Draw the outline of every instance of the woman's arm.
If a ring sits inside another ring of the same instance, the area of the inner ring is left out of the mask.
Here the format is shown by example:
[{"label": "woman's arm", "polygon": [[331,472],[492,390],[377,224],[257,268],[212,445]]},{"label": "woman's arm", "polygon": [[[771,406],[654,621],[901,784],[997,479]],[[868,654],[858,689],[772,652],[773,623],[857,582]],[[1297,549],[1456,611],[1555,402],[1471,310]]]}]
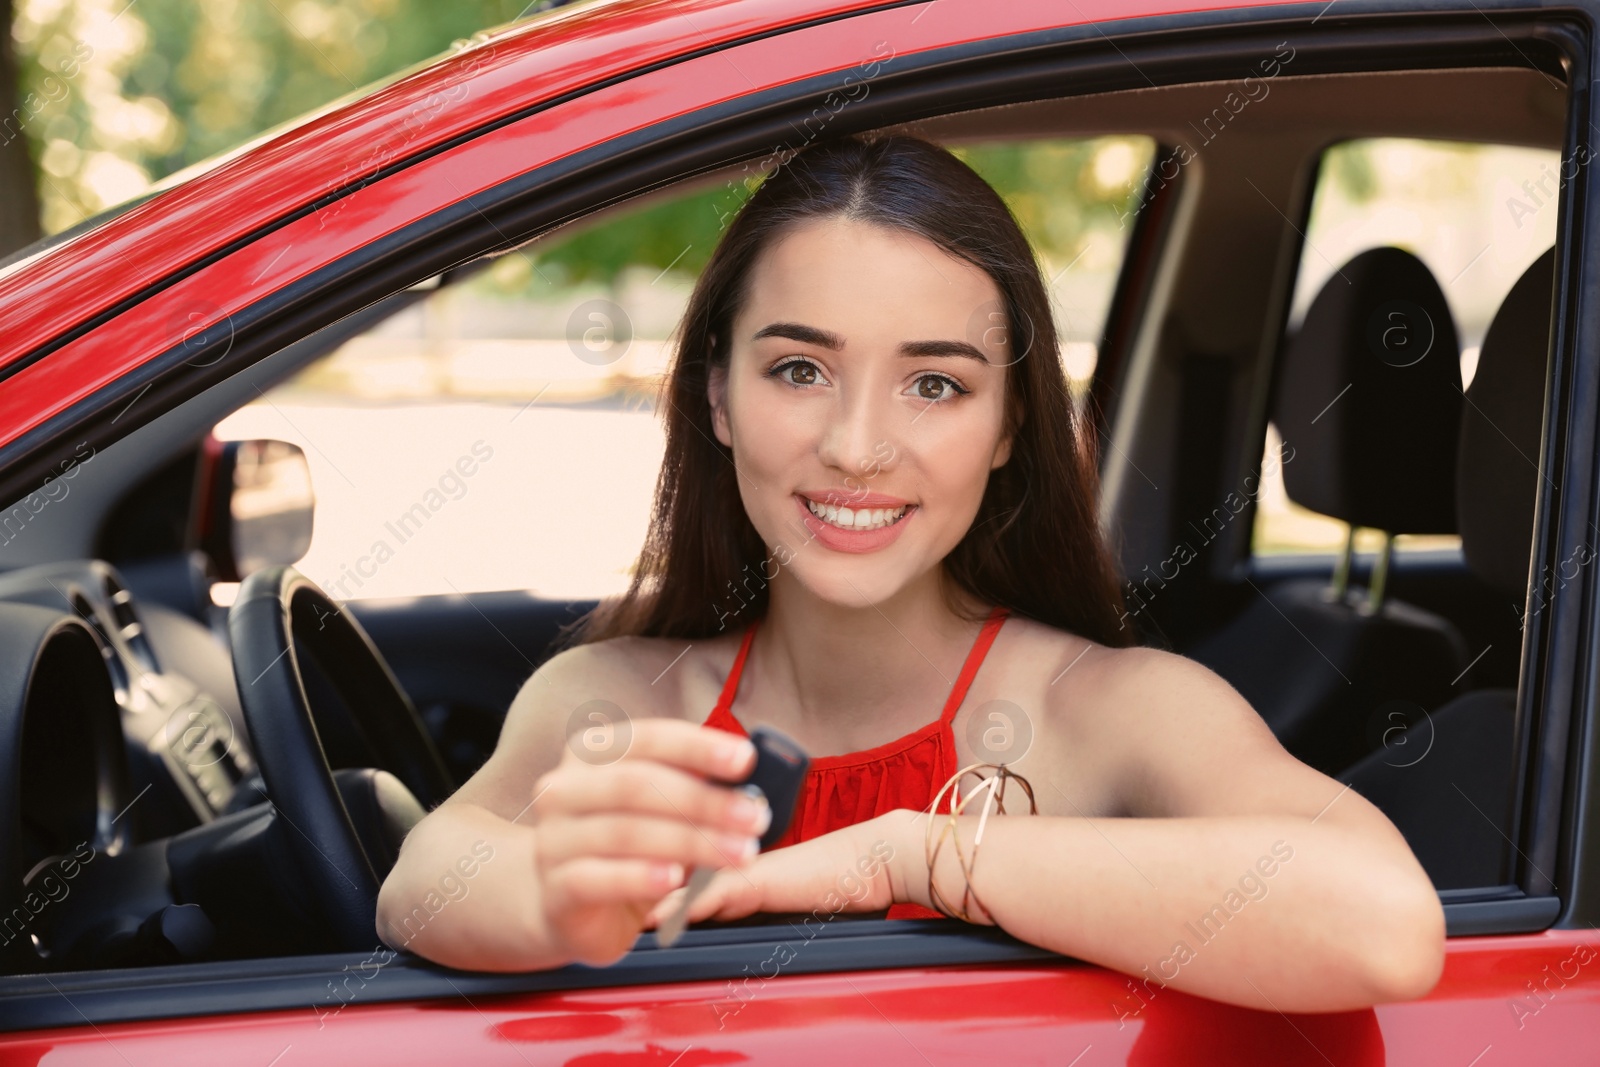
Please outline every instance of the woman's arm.
[{"label": "woman's arm", "polygon": [[[974,868],[972,887],[997,924],[1020,939],[1133,975],[1153,994],[1165,986],[1248,1007],[1289,1012],[1344,1010],[1422,996],[1436,984],[1444,962],[1444,919],[1437,893],[1397,829],[1363,797],[1287,755],[1249,705],[1226,682],[1195,661],[1153,649],[1128,649],[1101,658],[1094,702],[1104,712],[1075,719],[1070,743],[1086,745],[1118,784],[1116,809],[1136,817],[1088,818],[1075,815],[990,816]],[[928,814],[901,809],[863,826],[895,843],[890,873],[895,900],[930,905],[925,854]],[[1070,791],[1037,768],[1063,765],[1042,751],[1026,773],[1043,810],[1071,808]],[[940,849],[935,875],[941,896],[958,907],[965,881],[951,840]],[[978,815],[958,818],[961,847],[970,857]],[[1036,744],[1065,744],[1065,730],[1046,728]]]},{"label": "woman's arm", "polygon": [[[1253,710],[1228,684],[1198,663],[1155,650],[1135,649],[1096,657],[1057,706],[1035,717],[1036,739],[1023,770],[1046,815],[1016,815],[1020,789],[1007,788],[1012,815],[990,816],[973,873],[974,890],[995,921],[1015,937],[1136,976],[1144,1000],[1166,987],[1267,1011],[1337,1011],[1424,995],[1442,970],[1444,925],[1438,896],[1398,831],[1362,797],[1287,755]],[[695,903],[689,919],[734,919],[757,911],[868,911],[908,900],[930,907],[925,842],[930,816],[903,808],[761,857],[738,875],[719,875]],[[965,882],[949,839],[938,855],[937,885],[944,900],[958,905]],[[1074,765],[1061,754],[1074,746],[1102,785],[1053,781],[1050,769]],[[970,857],[979,816],[962,815],[956,832]],[[1084,817],[1079,808],[1092,803],[1126,817]],[[658,904],[651,921],[658,921],[683,895],[679,889]],[[1063,712],[1069,703],[1084,704],[1069,720]]]},{"label": "woman's arm", "polygon": [[[990,818],[974,871],[973,888],[998,925],[1021,940],[1128,973],[1155,991],[1165,986],[1238,1005],[1285,1012],[1336,1011],[1422,996],[1435,985],[1442,966],[1443,919],[1437,896],[1401,862],[1375,852],[1362,829],[1334,823],[1331,814],[1315,823],[1300,817],[1199,817],[1187,819]],[[902,809],[894,855],[904,863],[895,881],[894,898],[929,905],[923,843],[927,815]],[[958,904],[964,882],[948,840],[937,859],[940,895]],[[977,818],[963,815],[958,830],[969,853]]]},{"label": "woman's arm", "polygon": [[[762,807],[740,808],[738,795],[712,781],[738,781],[754,764],[755,750],[747,740],[688,722],[652,716],[647,696],[629,688],[627,652],[581,645],[554,658],[525,684],[512,706],[493,756],[464,786],[412,829],[379,893],[377,923],[386,943],[459,968],[500,971],[545,969],[576,961],[601,966],[623,955],[635,943],[648,911],[696,865],[737,868],[748,862],[743,850],[765,827]],[[569,720],[574,710],[598,698],[623,711],[623,720],[609,725],[585,720],[569,745]]]}]

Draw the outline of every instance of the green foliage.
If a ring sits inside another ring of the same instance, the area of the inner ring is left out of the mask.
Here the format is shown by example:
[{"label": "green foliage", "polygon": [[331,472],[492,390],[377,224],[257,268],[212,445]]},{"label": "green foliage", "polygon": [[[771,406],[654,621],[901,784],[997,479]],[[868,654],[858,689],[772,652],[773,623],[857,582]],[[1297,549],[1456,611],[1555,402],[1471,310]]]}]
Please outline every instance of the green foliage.
[{"label": "green foliage", "polygon": [[556,284],[611,283],[625,267],[638,266],[696,276],[702,271],[728,222],[753,190],[742,183],[734,183],[648,206],[597,226],[583,226],[567,239],[555,234],[548,250],[535,253],[539,271]]},{"label": "green foliage", "polygon": [[[953,151],[996,188],[1013,212],[1037,251],[1063,265],[1076,258],[1091,231],[1116,230],[1122,216],[1134,209],[1153,150],[1152,142],[1143,137],[1106,137],[953,147]],[[752,179],[748,184],[735,182],[624,212],[596,224],[580,223],[569,233],[555,232],[527,250],[537,270],[505,269],[482,282],[491,289],[511,293],[531,293],[541,285],[613,284],[622,270],[633,265],[695,277],[701,272],[729,220],[760,182]]]},{"label": "green foliage", "polygon": [[1323,163],[1327,180],[1339,186],[1348,200],[1355,203],[1365,203],[1376,195],[1378,185],[1376,169],[1371,158],[1371,141],[1348,141],[1329,148],[1324,155]]},{"label": "green foliage", "polygon": [[[55,232],[139,192],[153,180],[230,149],[265,131],[448,49],[453,41],[543,8],[520,0],[215,0],[19,0],[13,33],[18,53],[21,96],[32,94],[41,109],[25,126],[40,172],[46,231]],[[73,78],[61,78],[59,63],[75,51],[90,54]]]},{"label": "green foliage", "polygon": [[1090,230],[1116,227],[1120,218],[1134,209],[1154,149],[1148,138],[1104,137],[1100,138],[954,146],[953,151],[998,190],[1036,250],[1063,263],[1075,256]]},{"label": "green foliage", "polygon": [[1485,154],[1495,149],[1482,143],[1410,138],[1373,138],[1345,141],[1332,146],[1324,154],[1322,182],[1339,192],[1351,204],[1366,204],[1383,198],[1418,197],[1434,200],[1474,197]]},{"label": "green foliage", "polygon": [[[544,7],[523,0],[247,0],[20,0],[14,29],[29,117],[24,125],[39,172],[46,232],[55,232],[145,191],[149,184],[439,54],[455,41]],[[1064,264],[1078,254],[1091,230],[1111,228],[1133,205],[1151,153],[1147,138],[1098,138],[956,148],[958,154],[1000,190],[1040,253]],[[759,182],[752,180],[692,193],[550,237],[529,249],[538,270],[519,277],[499,271],[500,286],[610,284],[630,265],[697,276],[730,218]]]}]

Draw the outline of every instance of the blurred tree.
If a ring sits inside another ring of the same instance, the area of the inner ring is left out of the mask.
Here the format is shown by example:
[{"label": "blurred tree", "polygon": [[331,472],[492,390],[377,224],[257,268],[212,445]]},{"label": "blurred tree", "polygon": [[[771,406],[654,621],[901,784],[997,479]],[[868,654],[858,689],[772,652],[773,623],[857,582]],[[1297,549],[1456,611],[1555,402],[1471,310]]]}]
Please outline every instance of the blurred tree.
[{"label": "blurred tree", "polygon": [[1154,142],[1148,137],[1113,136],[1096,138],[1039,140],[953,147],[953,152],[994,187],[1011,209],[1031,244],[1045,259],[1063,265],[1076,260],[1091,232],[1118,228],[1120,218],[1134,210],[1153,156]]},{"label": "blurred tree", "polygon": [[1331,181],[1340,187],[1348,200],[1355,203],[1362,203],[1370,200],[1378,193],[1378,175],[1372,159],[1372,140],[1357,140],[1344,142],[1330,147],[1324,155],[1323,164]]},{"label": "blurred tree", "polygon": [[453,41],[556,5],[550,0],[453,0],[448,5],[422,0],[39,0],[0,0],[18,4],[10,21],[18,62],[18,92],[38,105],[22,127],[33,149],[45,232],[55,232],[145,191],[150,184],[448,49]]},{"label": "blurred tree", "polygon": [[[35,189],[28,140],[22,133],[24,102],[18,91],[17,62],[9,35],[0,40],[0,257],[37,239],[40,234],[39,207]],[[0,0],[0,25],[10,26],[12,20],[12,0]]]},{"label": "blurred tree", "polygon": [[[23,179],[29,161],[22,136],[13,136],[0,157],[0,239],[22,244],[33,235],[28,218],[52,234],[143,193],[160,180],[439,54],[460,38],[559,6],[560,0],[452,0],[144,0],[0,0],[16,6],[11,31],[17,54],[17,128],[31,148],[36,187]],[[956,151],[1002,193],[1042,256],[1064,267],[1086,249],[1091,232],[1111,229],[1136,200],[1136,188],[1149,166],[1148,138],[1093,139],[960,147]],[[759,182],[753,173],[749,180],[656,204],[597,228],[554,234],[534,251],[541,269],[513,285],[612,283],[626,266],[641,266],[693,276],[701,270],[728,219]],[[6,91],[4,57],[0,56],[0,95]]]},{"label": "blurred tree", "polygon": [[514,289],[521,292],[537,281],[546,281],[560,286],[594,282],[612,285],[624,268],[635,265],[673,271],[693,277],[701,273],[727,224],[759,182],[754,178],[684,195],[632,211],[596,227],[575,226],[571,235],[558,229],[534,248],[541,277],[523,279]]},{"label": "blurred tree", "polygon": [[[1153,141],[1146,137],[1102,137],[954,146],[953,152],[993,185],[1017,217],[1034,248],[1048,261],[1063,267],[1077,261],[1092,231],[1117,230],[1120,219],[1134,209],[1153,155]],[[653,204],[607,219],[604,225],[555,231],[529,248],[538,271],[506,269],[487,281],[486,288],[523,296],[543,284],[613,283],[627,266],[643,266],[695,277],[703,269],[731,217],[760,183],[761,176],[752,171],[748,178]]]}]

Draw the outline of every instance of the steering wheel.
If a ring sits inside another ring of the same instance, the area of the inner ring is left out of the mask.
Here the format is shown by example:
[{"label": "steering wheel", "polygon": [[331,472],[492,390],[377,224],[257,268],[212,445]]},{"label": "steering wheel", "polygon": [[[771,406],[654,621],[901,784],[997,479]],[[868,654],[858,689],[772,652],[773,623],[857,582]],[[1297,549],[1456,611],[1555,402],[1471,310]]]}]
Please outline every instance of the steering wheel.
[{"label": "steering wheel", "polygon": [[134,801],[123,744],[122,723],[99,640],[82,619],[41,606],[17,603],[0,614],[0,830],[0,914],[13,926],[20,917],[22,932],[0,945],[0,974],[44,971],[62,907],[49,903],[67,898],[63,883],[75,876],[86,848],[91,856],[121,854],[134,843],[125,814]]},{"label": "steering wheel", "polygon": [[[431,809],[454,791],[454,783],[412,703],[362,626],[294,567],[278,565],[258,569],[244,580],[227,619],[234,670],[246,724],[270,801],[287,825],[285,835],[309,891],[305,896],[342,948],[354,951],[376,944],[376,897],[387,866],[370,854],[324,746],[324,737],[344,739],[347,762],[352,751],[367,756],[361,762],[382,769],[363,778],[364,807],[403,825],[420,817],[419,805]],[[333,690],[312,708],[302,656],[311,661],[312,674]]]}]

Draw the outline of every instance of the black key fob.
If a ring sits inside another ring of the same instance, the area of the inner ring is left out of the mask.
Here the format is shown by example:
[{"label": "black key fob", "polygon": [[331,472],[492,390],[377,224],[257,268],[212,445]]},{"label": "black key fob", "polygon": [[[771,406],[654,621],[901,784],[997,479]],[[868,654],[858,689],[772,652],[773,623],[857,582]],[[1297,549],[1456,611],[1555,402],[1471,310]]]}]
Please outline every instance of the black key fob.
[{"label": "black key fob", "polygon": [[[761,851],[771,847],[784,833],[791,822],[796,802],[810,759],[798,745],[782,733],[765,726],[758,726],[748,735],[757,750],[757,759],[750,775],[728,787],[736,790],[754,785],[766,796],[773,819],[759,841]],[[706,889],[718,868],[699,866],[690,874],[686,892],[675,910],[663,919],[656,930],[657,946],[664,948],[672,946],[684,931],[688,912],[693,901]]]},{"label": "black key fob", "polygon": [[757,759],[751,774],[737,785],[756,785],[764,793],[772,813],[772,822],[759,840],[762,851],[768,849],[783,835],[792,820],[795,804],[809,764],[809,757],[796,743],[782,733],[767,726],[756,726],[749,736],[757,751]]}]

